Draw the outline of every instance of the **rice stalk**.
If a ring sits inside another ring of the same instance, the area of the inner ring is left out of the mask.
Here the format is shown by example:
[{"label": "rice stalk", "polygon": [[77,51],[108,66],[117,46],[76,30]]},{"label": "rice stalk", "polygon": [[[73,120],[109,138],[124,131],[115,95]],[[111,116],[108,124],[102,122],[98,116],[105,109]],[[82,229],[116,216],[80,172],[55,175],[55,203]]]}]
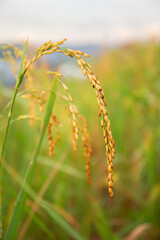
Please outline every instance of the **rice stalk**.
[{"label": "rice stalk", "polygon": [[2,166],[3,154],[4,154],[5,146],[8,134],[9,127],[12,115],[15,102],[16,96],[18,92],[18,90],[22,82],[24,75],[24,73],[22,71],[23,63],[27,46],[28,40],[27,40],[24,46],[22,57],[20,65],[20,68],[18,74],[17,82],[15,88],[13,97],[11,103],[10,109],[9,111],[7,123],[4,138],[2,143],[2,147],[0,161],[0,239],[2,239],[3,233],[2,215],[2,168],[1,170]]},{"label": "rice stalk", "polygon": [[[21,62],[18,78],[13,97],[10,108],[4,139],[2,147],[1,158],[0,164],[2,165],[2,160],[3,156],[10,123],[14,105],[18,90],[23,80],[26,73],[30,68],[32,64],[38,60],[41,56],[53,53],[54,52],[61,52],[66,55],[70,57],[75,58],[84,75],[86,75],[91,83],[96,92],[96,96],[98,104],[99,111],[99,115],[101,118],[101,124],[103,131],[104,140],[106,147],[107,166],[108,172],[108,182],[109,192],[111,199],[113,196],[113,175],[112,171],[113,167],[114,149],[114,142],[111,131],[110,123],[107,112],[106,107],[107,106],[103,90],[92,69],[90,65],[86,61],[82,59],[81,55],[85,57],[89,57],[90,56],[83,52],[59,47],[67,40],[66,39],[53,43],[50,41],[46,43],[46,42],[36,51],[35,55],[31,61],[27,61],[22,72],[22,67],[24,60],[27,43],[27,41],[25,45]],[[21,188],[15,203],[13,213],[4,239],[15,239],[18,230],[19,224],[24,207],[25,202],[27,195],[25,188],[26,184],[30,185],[32,178],[37,159],[41,148],[42,142],[46,131],[48,128],[49,148],[51,157],[55,156],[54,155],[55,140],[52,137],[51,129],[52,125],[50,120],[51,116],[55,121],[55,117],[53,117],[52,108],[55,101],[57,85],[60,74],[57,72],[55,76],[52,88],[49,96],[43,91],[36,92],[33,90],[35,89],[31,90],[31,94],[22,96],[30,100],[31,105],[33,105],[33,100],[35,99],[39,105],[41,112],[45,111],[39,139],[33,155],[33,157],[29,165]],[[79,132],[81,132],[83,145],[85,154],[86,163],[87,179],[89,185],[90,183],[90,164],[89,160],[92,154],[92,147],[90,137],[88,131],[88,126],[84,117],[80,115],[76,107],[73,103],[73,100],[68,90],[67,86],[63,83],[62,85],[64,89],[67,93],[67,99],[69,100],[69,104],[68,111],[72,119],[72,124],[73,128],[72,132],[73,136],[73,146],[76,151],[76,142],[79,138]],[[30,125],[33,126],[33,120],[35,112],[33,108],[30,107]],[[47,74],[53,75],[54,73],[46,71]],[[57,139],[59,139],[59,134],[57,130]],[[49,213],[48,207],[45,207],[46,211]],[[80,123],[80,119],[83,124],[83,128]],[[31,89],[34,85],[29,84]]]},{"label": "rice stalk", "polygon": [[[101,118],[101,125],[103,132],[104,140],[106,148],[107,165],[108,175],[108,188],[109,194],[112,199],[113,196],[113,160],[115,152],[114,145],[114,141],[112,136],[110,120],[109,121],[108,114],[106,108],[107,105],[106,102],[103,90],[95,74],[94,73],[92,68],[80,55],[87,57],[89,57],[90,56],[86,54],[78,51],[65,48],[60,48],[55,51],[61,52],[71,57],[75,58],[85,77],[85,75],[86,75],[95,91],[99,110],[99,115]],[[87,163],[87,167],[88,169],[88,165]]]},{"label": "rice stalk", "polygon": [[[40,151],[42,142],[44,137],[45,133],[48,123],[52,110],[53,105],[55,100],[55,94],[51,92],[47,103],[45,115],[44,114],[44,119],[42,125],[39,139],[32,159],[28,167],[24,181],[21,189],[16,200],[13,211],[11,219],[6,233],[5,236],[4,240],[7,239],[15,239],[18,230],[19,224],[23,210],[25,202],[27,195],[25,191],[24,192],[24,187],[26,184],[26,183],[30,185],[34,171],[35,165],[36,165],[36,161]],[[53,91],[56,91],[57,85],[57,77],[55,77],[52,88]]]}]

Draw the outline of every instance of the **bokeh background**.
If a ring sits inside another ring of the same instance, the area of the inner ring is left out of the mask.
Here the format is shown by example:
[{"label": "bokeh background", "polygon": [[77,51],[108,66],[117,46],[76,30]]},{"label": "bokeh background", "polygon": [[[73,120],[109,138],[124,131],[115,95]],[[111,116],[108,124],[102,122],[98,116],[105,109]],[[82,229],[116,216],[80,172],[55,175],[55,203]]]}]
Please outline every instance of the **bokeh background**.
[{"label": "bokeh background", "polygon": [[[49,159],[47,136],[44,142],[32,184],[33,189],[38,193],[43,185],[48,181],[52,171],[52,178],[43,196],[79,233],[87,239],[98,240],[112,240],[119,239],[132,240],[137,239],[156,240],[160,239],[160,13],[160,2],[156,0],[122,0],[76,1],[70,0],[40,1],[0,0],[0,44],[13,44],[22,49],[25,41],[29,36],[29,44],[27,50],[28,58],[32,57],[35,51],[43,42],[51,40],[56,41],[67,38],[65,46],[87,52],[91,57],[87,60],[93,67],[103,87],[107,103],[107,108],[111,123],[112,131],[115,142],[116,155],[114,161],[114,198],[110,200],[107,188],[107,170],[105,154],[105,147],[98,114],[98,108],[94,92],[86,78],[85,79],[74,61],[60,54],[44,57],[35,67],[56,70],[60,62],[63,76],[62,80],[66,83],[77,107],[87,120],[93,145],[93,155],[91,159],[91,187],[87,185],[82,143],[79,141],[77,153],[73,152],[71,144],[72,140],[71,128],[68,122],[68,116],[64,109],[64,102],[57,97],[56,104],[54,110],[62,125],[60,132],[61,141],[56,146],[54,159]],[[5,156],[6,162],[10,165],[5,165],[3,172],[3,215],[4,225],[6,230],[12,211],[14,202],[20,187],[17,182],[17,174],[23,177],[29,160],[38,139],[40,123],[35,121],[35,126],[31,129],[27,120],[21,120],[13,123],[10,129]],[[73,239],[58,223],[53,221],[40,207],[32,218],[30,224],[25,228],[33,203],[28,197],[17,239]],[[16,78],[12,70],[13,61],[5,61],[3,57],[3,51],[0,49],[0,113],[0,145],[2,142],[7,115],[7,110],[3,110],[12,97]],[[27,100],[18,97],[16,103],[13,120],[28,113],[29,109]],[[38,72],[34,74],[35,86],[45,86],[45,76]],[[12,171],[7,170],[11,167]]]},{"label": "bokeh background", "polygon": [[52,39],[62,39],[64,36],[68,38],[69,42],[83,44],[89,43],[90,44],[96,43],[101,44],[111,44],[123,42],[134,39],[145,40],[151,35],[160,36],[160,16],[159,18],[160,2],[157,0],[129,0],[131,1],[123,0],[106,1],[102,0],[96,1],[84,1],[86,0],[78,1],[71,0],[67,1],[63,0],[60,1],[56,0],[38,1],[27,0],[29,1],[14,0],[16,1],[9,0],[5,1],[1,0],[0,5],[0,16],[1,20],[0,25],[1,32],[0,41],[12,41],[21,39],[25,40],[27,35],[29,35],[30,41],[38,42],[38,43]]}]

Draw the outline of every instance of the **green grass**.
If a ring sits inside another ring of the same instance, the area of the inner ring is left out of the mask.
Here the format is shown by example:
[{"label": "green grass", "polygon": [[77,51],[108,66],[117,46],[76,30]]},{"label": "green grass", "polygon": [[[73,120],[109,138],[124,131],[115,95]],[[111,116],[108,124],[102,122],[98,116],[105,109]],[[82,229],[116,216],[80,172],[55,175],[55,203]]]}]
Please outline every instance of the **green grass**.
[{"label": "green grass", "polygon": [[[105,150],[98,112],[94,91],[90,87],[90,83],[86,81],[76,81],[76,79],[64,79],[79,110],[87,119],[93,144],[93,155],[91,159],[91,184],[89,188],[85,176],[85,162],[81,143],[78,144],[78,152],[74,153],[69,144],[71,140],[68,117],[64,107],[64,101],[57,96],[54,110],[63,125],[60,129],[61,140],[57,145],[53,161],[49,159],[47,137],[44,139],[31,184],[25,186],[28,200],[23,210],[18,236],[19,236],[30,211],[29,201],[35,201],[41,188],[46,181],[49,175],[59,161],[63,153],[67,149],[67,154],[42,198],[38,200],[39,209],[34,216],[25,234],[24,239],[75,239],[81,236],[85,238],[94,240],[99,239],[123,239],[133,231],[141,234],[134,239],[160,239],[159,227],[160,221],[160,165],[159,161],[160,153],[160,72],[160,45],[151,42],[146,44],[134,44],[127,47],[111,50],[105,53],[94,63],[96,70],[103,87],[108,106],[108,110],[111,121],[112,131],[115,142],[116,156],[114,162],[114,199],[110,199],[107,190],[107,182]],[[7,231],[13,208],[13,204],[18,194],[27,166],[31,159],[32,153],[38,139],[40,123],[36,120],[35,125],[31,130],[28,124],[28,120],[22,120],[11,123],[6,144],[5,156],[5,163],[3,167],[2,189],[3,197],[2,207],[3,212],[4,232]],[[18,97],[15,106],[12,119],[28,112],[26,101]],[[13,93],[1,87],[0,109],[2,110],[11,98]],[[5,125],[7,118],[5,112],[0,124]],[[143,231],[143,224],[148,224],[145,231]],[[5,129],[1,129],[1,137]],[[76,233],[72,233],[72,229],[76,229]],[[2,147],[2,136],[0,142]]]}]

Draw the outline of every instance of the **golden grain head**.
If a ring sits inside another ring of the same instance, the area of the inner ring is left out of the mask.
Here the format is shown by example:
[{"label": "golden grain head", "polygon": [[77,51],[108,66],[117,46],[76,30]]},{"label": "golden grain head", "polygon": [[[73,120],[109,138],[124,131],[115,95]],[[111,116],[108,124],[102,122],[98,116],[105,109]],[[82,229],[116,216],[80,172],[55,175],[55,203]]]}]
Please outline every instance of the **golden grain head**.
[{"label": "golden grain head", "polygon": [[[78,50],[74,50],[65,48],[60,46],[68,39],[65,38],[60,41],[53,43],[50,40],[48,43],[44,43],[37,51],[33,59],[27,62],[25,69],[29,69],[31,66],[31,64],[38,60],[42,55],[50,54],[54,52],[60,52],[70,57],[75,58],[79,67],[80,67],[83,73],[89,80],[96,93],[96,97],[98,105],[99,112],[99,116],[101,119],[101,125],[103,133],[104,140],[106,152],[106,156],[108,163],[107,162],[108,182],[108,189],[111,199],[113,196],[113,160],[115,151],[114,148],[114,141],[112,136],[111,127],[106,107],[107,105],[102,87],[95,74],[92,68],[82,57],[89,57],[89,55]],[[88,132],[88,126],[84,117],[80,115],[76,107],[73,103],[73,100],[70,94],[68,87],[61,80],[60,82],[64,90],[66,95],[63,99],[67,102],[68,106],[66,108],[68,112],[71,119],[72,126],[73,144],[73,148],[76,152],[77,148],[76,141],[78,141],[80,135],[81,135],[86,162],[87,180],[89,185],[90,181],[90,159],[92,152],[92,146],[90,136]],[[51,132],[51,128],[56,125],[56,121],[54,121],[49,123],[47,130],[48,137],[49,143],[49,148],[50,154],[53,158],[55,145],[56,143],[56,139],[53,139]],[[33,97],[42,108],[42,104],[44,106],[46,101],[40,97],[39,98]],[[59,140],[58,132],[57,134]]]}]

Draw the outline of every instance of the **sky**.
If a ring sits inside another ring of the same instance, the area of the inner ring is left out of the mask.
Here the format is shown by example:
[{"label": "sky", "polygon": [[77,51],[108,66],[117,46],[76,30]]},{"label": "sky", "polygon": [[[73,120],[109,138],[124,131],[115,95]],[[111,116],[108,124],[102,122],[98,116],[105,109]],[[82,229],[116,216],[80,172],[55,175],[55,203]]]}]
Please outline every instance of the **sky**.
[{"label": "sky", "polygon": [[69,43],[82,44],[108,44],[121,43],[134,40],[146,40],[153,36],[154,36],[160,39],[160,0],[79,0],[22,0],[0,0],[0,42],[12,42],[24,40],[29,36],[30,41],[34,43],[39,43],[50,40],[55,41],[59,40],[65,37],[68,39]]}]

